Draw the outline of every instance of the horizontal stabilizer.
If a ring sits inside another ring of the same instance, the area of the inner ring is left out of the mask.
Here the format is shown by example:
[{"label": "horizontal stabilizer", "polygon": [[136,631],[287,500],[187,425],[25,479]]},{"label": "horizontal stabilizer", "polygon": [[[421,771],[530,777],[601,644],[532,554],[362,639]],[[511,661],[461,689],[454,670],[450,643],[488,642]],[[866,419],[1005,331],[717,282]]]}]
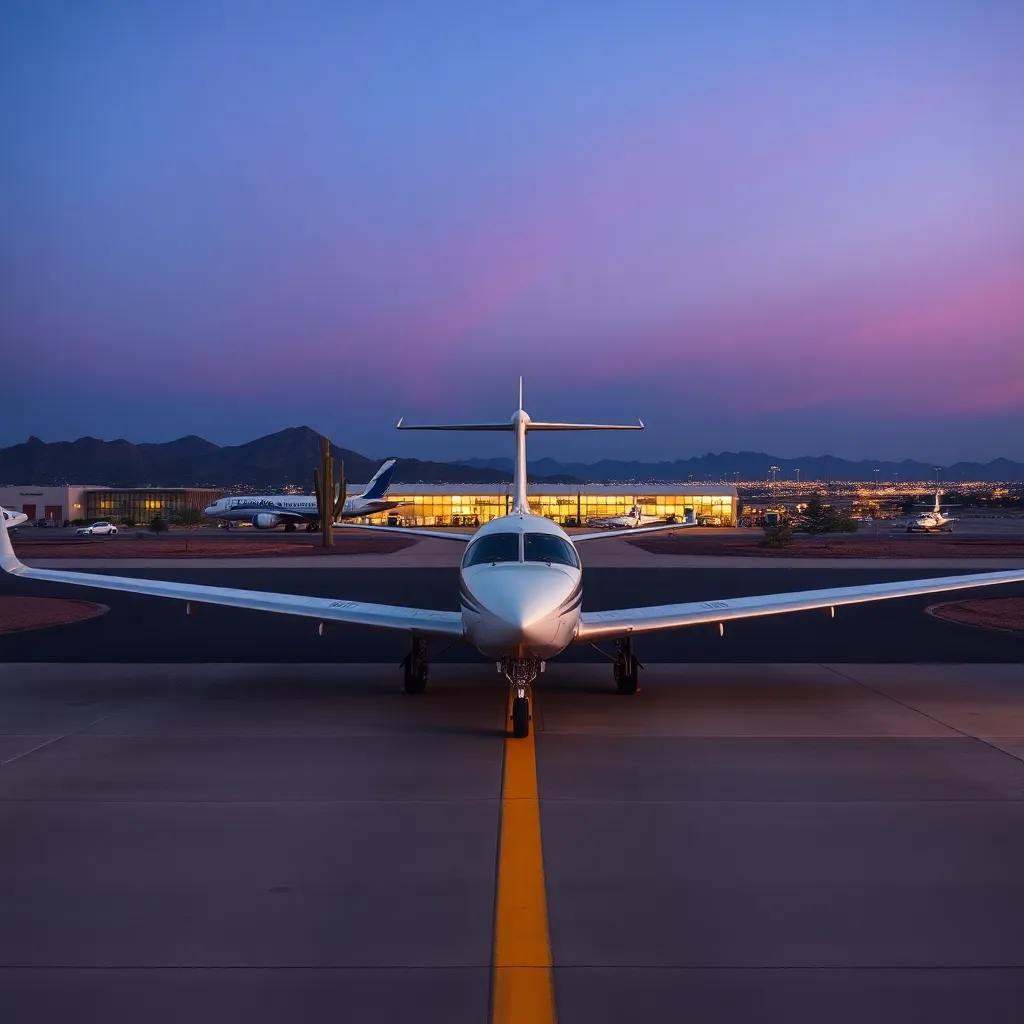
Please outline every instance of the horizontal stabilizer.
[{"label": "horizontal stabilizer", "polygon": [[397,429],[404,430],[434,430],[457,431],[505,431],[510,432],[515,429],[515,424],[510,421],[495,423],[425,425],[404,424],[404,418],[398,421]]},{"label": "horizontal stabilizer", "polygon": [[[645,429],[641,419],[637,424],[611,424],[547,422],[526,420],[525,425],[526,431],[574,431],[597,430],[640,430]],[[404,419],[400,419],[396,429],[410,430],[477,431],[498,431],[513,432],[516,425],[514,420],[494,423],[421,425],[405,424]]]},{"label": "horizontal stabilizer", "polygon": [[638,419],[638,423],[625,425],[621,424],[596,424],[545,422],[530,421],[527,425],[527,429],[533,431],[539,430],[544,431],[571,431],[594,430],[640,430],[644,429],[643,421]]}]

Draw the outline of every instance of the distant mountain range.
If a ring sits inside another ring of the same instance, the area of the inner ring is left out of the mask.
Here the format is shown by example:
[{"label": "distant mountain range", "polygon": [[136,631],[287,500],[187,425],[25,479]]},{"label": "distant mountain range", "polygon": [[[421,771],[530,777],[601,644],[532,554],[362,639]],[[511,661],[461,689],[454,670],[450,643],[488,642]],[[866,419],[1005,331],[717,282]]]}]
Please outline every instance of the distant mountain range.
[{"label": "distant mountain range", "polygon": [[[151,486],[194,486],[275,488],[290,484],[311,487],[314,466],[318,464],[322,435],[308,427],[292,427],[238,446],[219,446],[193,435],[164,443],[134,444],[125,440],[105,441],[89,437],[72,442],[46,443],[35,437],[22,444],[0,449],[0,483],[40,485],[74,483],[132,487]],[[794,480],[798,469],[801,481],[826,480],[873,481],[877,468],[880,482],[934,479],[935,465],[907,460],[897,463],[866,460],[854,462],[828,456],[786,459],[755,452],[723,453],[670,462],[602,461],[591,464],[542,459],[529,463],[531,481],[554,483],[634,481],[747,481],[769,479],[772,465],[779,467],[778,480]],[[491,458],[448,463],[401,459],[396,468],[396,483],[505,483],[511,479],[512,459]],[[1024,464],[1000,458],[988,463],[958,463],[940,469],[943,483],[972,480],[993,482],[1024,480]],[[335,460],[343,460],[348,481],[368,482],[380,461],[332,445]]]},{"label": "distant mountain range", "polygon": [[[799,481],[874,481],[877,469],[879,482],[904,481],[929,481],[935,478],[935,464],[909,460],[894,462],[870,460],[851,461],[829,456],[787,459],[756,452],[723,452],[682,460],[651,463],[632,461],[603,460],[592,464],[559,461],[547,458],[529,462],[531,478],[558,475],[593,481],[689,481],[699,482],[767,480],[771,478],[771,467],[778,467],[778,480],[793,481],[799,469]],[[998,459],[987,463],[959,462],[947,467],[939,467],[942,483],[965,481],[1007,482],[1024,479],[1024,463]],[[512,471],[511,458],[465,459],[461,464],[473,468]]]},{"label": "distant mountain range", "polygon": [[[87,436],[73,442],[46,443],[33,436],[23,443],[0,450],[0,483],[43,485],[74,483],[127,487],[194,486],[275,488],[294,483],[312,489],[313,469],[319,462],[322,435],[308,427],[295,426],[241,445],[220,447],[195,435],[164,443],[133,444],[125,440],[105,441]],[[403,459],[396,466],[396,483],[503,483],[511,479],[510,470]],[[360,484],[369,480],[381,462],[332,445],[335,460],[343,460],[346,479]]]}]

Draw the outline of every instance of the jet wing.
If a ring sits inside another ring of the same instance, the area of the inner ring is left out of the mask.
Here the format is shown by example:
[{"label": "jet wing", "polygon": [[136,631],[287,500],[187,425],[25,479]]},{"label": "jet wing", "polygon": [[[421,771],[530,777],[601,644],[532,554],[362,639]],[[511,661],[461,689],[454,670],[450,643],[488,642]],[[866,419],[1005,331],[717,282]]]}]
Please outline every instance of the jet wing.
[{"label": "jet wing", "polygon": [[28,567],[17,558],[6,529],[0,527],[0,568],[16,577],[181,600],[201,604],[209,604],[314,618],[319,620],[454,637],[462,637],[462,618],[460,613],[286,594],[59,570]]},{"label": "jet wing", "polygon": [[1024,569],[1011,571],[942,577],[929,579],[757,596],[716,601],[685,603],[597,612],[583,612],[577,639],[578,643],[702,624],[720,623],[732,620],[835,607],[846,605],[1024,581]]},{"label": "jet wing", "polygon": [[357,530],[440,539],[466,543],[470,542],[473,538],[473,534],[450,533],[428,529],[410,528],[377,524],[354,524],[346,522],[332,524],[338,532]]}]

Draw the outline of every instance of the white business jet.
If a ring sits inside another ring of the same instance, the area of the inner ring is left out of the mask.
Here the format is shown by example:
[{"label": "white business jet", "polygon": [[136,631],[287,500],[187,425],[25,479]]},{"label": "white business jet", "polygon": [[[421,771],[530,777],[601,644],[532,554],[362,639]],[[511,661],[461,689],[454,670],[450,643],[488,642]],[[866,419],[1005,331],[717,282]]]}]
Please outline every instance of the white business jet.
[{"label": "white business jet", "polygon": [[643,514],[639,505],[633,504],[627,513],[621,515],[601,518],[593,517],[587,519],[586,526],[602,529],[632,529],[653,524],[666,522],[665,517],[647,515]]},{"label": "white business jet", "polygon": [[28,519],[27,514],[18,512],[4,508],[0,508],[0,511],[5,528],[15,530]]},{"label": "white business jet", "polygon": [[948,517],[942,511],[940,491],[936,491],[934,505],[931,511],[919,514],[907,528],[907,532],[921,531],[926,532],[952,532],[951,523],[958,521],[957,517]]},{"label": "white business jet", "polygon": [[[514,434],[514,502],[511,513],[487,523],[471,535],[405,528],[342,526],[338,529],[382,529],[467,543],[459,577],[460,611],[447,611],[58,570],[26,567],[17,559],[6,531],[0,531],[0,564],[6,572],[25,578],[177,599],[193,604],[209,604],[308,617],[326,624],[336,622],[392,629],[410,635],[410,652],[404,662],[406,692],[421,693],[427,684],[427,642],[431,639],[466,642],[497,663],[498,670],[511,685],[513,734],[521,738],[530,732],[530,686],[547,662],[574,643],[615,642],[614,677],[620,693],[637,692],[639,667],[632,644],[639,634],[701,624],[717,624],[721,633],[725,621],[816,609],[834,609],[838,606],[998,584],[1024,582],[1024,570],[996,572],[791,593],[594,612],[582,612],[581,570],[576,545],[619,536],[607,531],[569,536],[551,520],[531,513],[527,499],[526,436],[529,431],[642,429],[643,423],[632,426],[536,422],[523,410],[521,383],[519,406],[508,421],[482,424],[414,427],[398,424],[400,429],[502,431]],[[679,529],[675,524],[638,528],[634,533]]]}]

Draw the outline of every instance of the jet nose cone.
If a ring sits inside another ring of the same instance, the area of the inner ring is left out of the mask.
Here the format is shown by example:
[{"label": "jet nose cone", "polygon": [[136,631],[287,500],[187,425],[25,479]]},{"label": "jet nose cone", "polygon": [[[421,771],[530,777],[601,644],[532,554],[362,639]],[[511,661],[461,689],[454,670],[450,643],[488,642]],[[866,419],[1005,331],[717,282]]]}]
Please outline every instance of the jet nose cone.
[{"label": "jet nose cone", "polygon": [[480,607],[487,624],[487,631],[493,640],[514,648],[518,645],[545,644],[550,642],[558,629],[559,618],[578,583],[577,576],[553,566],[518,564],[492,567],[476,575],[470,587],[471,594]]}]

